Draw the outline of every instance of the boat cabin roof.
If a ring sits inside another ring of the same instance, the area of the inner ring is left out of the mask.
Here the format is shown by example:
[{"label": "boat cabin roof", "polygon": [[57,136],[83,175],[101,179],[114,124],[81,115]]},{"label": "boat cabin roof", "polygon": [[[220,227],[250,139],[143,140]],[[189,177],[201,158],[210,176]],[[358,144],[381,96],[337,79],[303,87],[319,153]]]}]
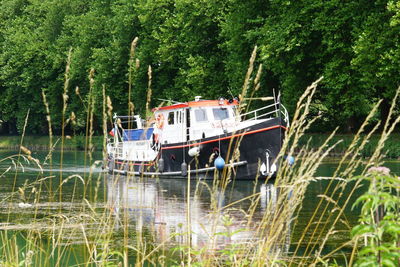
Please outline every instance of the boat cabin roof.
[{"label": "boat cabin roof", "polygon": [[214,107],[223,106],[235,106],[239,104],[239,102],[235,99],[231,100],[222,99],[218,100],[202,100],[192,101],[184,103],[178,103],[173,105],[156,108],[153,109],[153,112],[159,111],[170,110],[188,108],[193,107],[197,107],[216,106]]}]

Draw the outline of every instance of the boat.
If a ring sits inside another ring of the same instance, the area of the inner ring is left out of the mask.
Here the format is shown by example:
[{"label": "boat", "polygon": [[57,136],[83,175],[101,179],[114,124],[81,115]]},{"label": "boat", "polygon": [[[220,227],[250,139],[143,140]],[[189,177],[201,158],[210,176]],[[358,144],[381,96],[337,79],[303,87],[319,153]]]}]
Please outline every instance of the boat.
[{"label": "boat", "polygon": [[216,173],[224,173],[232,176],[236,179],[250,179],[272,177],[276,175],[279,164],[276,160],[281,148],[286,131],[289,126],[289,116],[279,97],[265,97],[261,98],[263,106],[254,110],[246,112],[240,112],[244,105],[240,105],[238,99],[230,99],[204,100],[198,95],[194,100],[182,103],[178,102],[153,109],[152,119],[144,120],[139,115],[127,116],[114,115],[114,124],[107,142],[107,152],[106,167],[108,172],[129,175],[136,175],[166,178],[187,178],[185,177],[212,179]]}]

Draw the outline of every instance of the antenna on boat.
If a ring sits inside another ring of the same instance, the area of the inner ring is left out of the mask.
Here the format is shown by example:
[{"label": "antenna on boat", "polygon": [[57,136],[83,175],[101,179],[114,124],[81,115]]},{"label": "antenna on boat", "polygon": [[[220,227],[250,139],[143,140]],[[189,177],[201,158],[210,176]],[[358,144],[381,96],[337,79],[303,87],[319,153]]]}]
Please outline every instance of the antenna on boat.
[{"label": "antenna on boat", "polygon": [[195,100],[196,102],[200,101],[200,100],[202,96],[195,96]]}]

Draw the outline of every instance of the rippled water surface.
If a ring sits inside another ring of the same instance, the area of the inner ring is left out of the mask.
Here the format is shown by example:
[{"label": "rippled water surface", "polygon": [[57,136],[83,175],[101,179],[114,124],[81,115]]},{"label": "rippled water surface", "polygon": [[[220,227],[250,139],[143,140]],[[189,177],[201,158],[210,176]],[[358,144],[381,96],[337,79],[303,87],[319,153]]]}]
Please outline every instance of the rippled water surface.
[{"label": "rippled water surface", "polygon": [[[86,257],[78,251],[86,244],[96,239],[97,232],[101,221],[109,216],[116,219],[110,227],[115,244],[122,243],[124,239],[123,228],[127,225],[132,233],[128,242],[136,243],[136,233],[145,232],[148,240],[154,244],[165,244],[170,247],[190,241],[193,246],[200,247],[210,241],[210,233],[216,232],[233,234],[221,234],[215,241],[216,249],[221,248],[229,244],[251,242],[259,238],[258,225],[268,205],[274,205],[280,190],[271,183],[248,181],[235,181],[230,183],[225,190],[213,189],[213,181],[202,181],[178,179],[145,179],[110,175],[102,172],[101,164],[93,160],[91,164],[83,152],[64,152],[62,166],[60,162],[61,154],[55,152],[52,161],[45,161],[46,153],[33,153],[33,157],[39,159],[40,167],[20,157],[6,158],[16,154],[12,151],[0,151],[0,173],[1,177],[0,194],[0,231],[21,231],[22,235],[24,230],[36,229],[43,234],[43,242],[51,242],[52,237],[44,234],[59,227],[58,222],[64,222],[63,237],[72,248],[75,256],[67,258],[66,263],[71,264],[79,263],[79,257]],[[323,163],[316,175],[326,177],[310,184],[297,217],[285,224],[287,235],[279,246],[289,254],[295,252],[300,255],[309,248],[302,245],[297,246],[299,240],[310,245],[313,239],[312,226],[304,234],[304,230],[313,216],[325,224],[330,217],[319,218],[314,212],[322,195],[332,190],[326,188],[337,165],[336,161]],[[335,229],[335,233],[327,242],[326,249],[330,250],[349,239],[349,230],[357,221],[358,210],[348,205]],[[254,204],[252,195],[260,196],[260,200],[252,212],[252,224],[248,223],[248,209]],[[388,162],[387,166],[399,174],[400,169],[398,162]],[[363,192],[362,186],[353,194],[350,203]],[[80,229],[83,224],[89,236],[83,236]],[[95,153],[92,159],[101,159],[101,153]],[[93,211],[98,214],[98,218],[89,218]],[[185,228],[190,221],[191,234]],[[342,251],[349,252],[350,248],[345,247]]]}]

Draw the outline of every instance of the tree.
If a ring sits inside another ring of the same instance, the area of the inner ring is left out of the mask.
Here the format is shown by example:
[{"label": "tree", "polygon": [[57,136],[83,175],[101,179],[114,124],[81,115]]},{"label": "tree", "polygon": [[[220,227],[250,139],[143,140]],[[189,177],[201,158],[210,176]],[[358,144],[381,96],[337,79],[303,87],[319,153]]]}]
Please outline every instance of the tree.
[{"label": "tree", "polygon": [[225,56],[219,46],[219,29],[218,24],[221,2],[211,3],[207,1],[179,0],[181,1],[148,1],[140,7],[139,15],[144,31],[144,40],[140,47],[140,54],[147,53],[145,64],[152,64],[155,75],[154,90],[159,96],[176,100],[187,100],[192,98],[196,95],[201,95],[209,97],[217,97],[226,91],[223,62],[221,59]]},{"label": "tree", "polygon": [[263,39],[263,45],[261,46],[262,56],[266,66],[278,77],[283,92],[284,100],[288,105],[291,114],[294,109],[296,100],[306,86],[319,77],[324,76],[316,99],[320,102],[328,122],[325,130],[332,129],[333,122],[340,122],[343,130],[350,131],[356,128],[359,121],[369,110],[372,98],[371,91],[360,85],[356,69],[352,63],[355,53],[353,49],[354,42],[357,38],[357,32],[365,17],[372,10],[370,1],[342,1],[338,0],[326,2],[313,0],[305,1],[275,1],[271,6],[270,14],[263,27],[259,29],[259,34]]},{"label": "tree", "polygon": [[396,90],[400,83],[400,70],[398,67],[400,63],[400,50],[399,37],[400,25],[398,17],[400,12],[400,3],[391,1],[378,1],[372,6],[367,18],[361,26],[358,33],[358,38],[354,44],[355,57],[352,61],[352,65],[357,69],[361,88],[371,91],[374,98],[383,99],[381,107],[381,120],[385,121],[389,111],[391,100],[394,96]]}]

